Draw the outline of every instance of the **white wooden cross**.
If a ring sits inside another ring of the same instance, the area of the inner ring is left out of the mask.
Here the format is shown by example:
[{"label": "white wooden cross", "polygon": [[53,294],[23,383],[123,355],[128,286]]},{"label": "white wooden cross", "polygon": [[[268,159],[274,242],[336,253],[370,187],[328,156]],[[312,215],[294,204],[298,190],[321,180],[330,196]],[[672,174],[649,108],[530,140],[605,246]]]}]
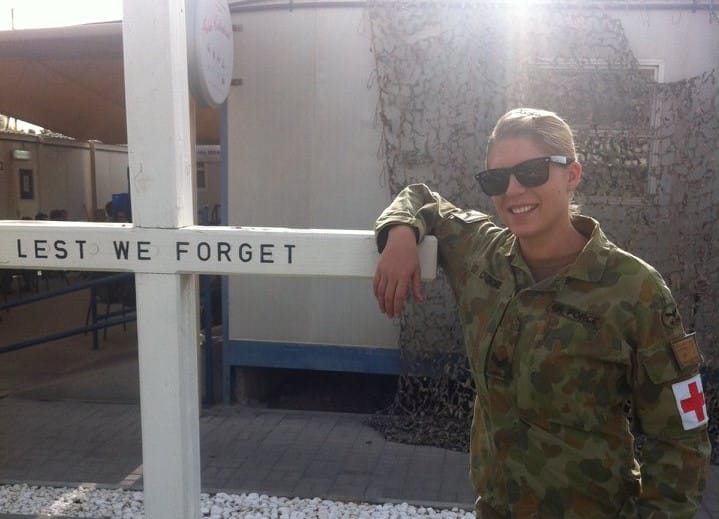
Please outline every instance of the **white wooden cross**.
[{"label": "white wooden cross", "polygon": [[[197,350],[198,346],[197,273],[230,274],[270,274],[294,276],[372,276],[378,258],[371,231],[303,230],[264,228],[203,227],[194,225],[193,144],[188,86],[187,43],[184,0],[124,0],[123,29],[128,138],[133,224],[53,222],[0,221],[0,268],[58,269],[135,272],[136,287],[145,509],[147,518],[189,519],[200,517],[200,460]],[[432,279],[436,270],[436,242],[426,239],[420,250],[422,273]]]}]

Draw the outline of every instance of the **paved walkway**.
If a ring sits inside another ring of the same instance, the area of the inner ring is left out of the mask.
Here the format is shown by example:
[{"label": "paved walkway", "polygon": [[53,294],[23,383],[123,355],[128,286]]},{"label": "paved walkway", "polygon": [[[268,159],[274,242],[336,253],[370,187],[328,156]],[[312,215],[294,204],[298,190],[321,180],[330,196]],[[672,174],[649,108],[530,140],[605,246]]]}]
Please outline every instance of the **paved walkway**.
[{"label": "paved walkway", "polygon": [[[410,446],[386,441],[373,429],[366,425],[363,415],[254,409],[240,406],[220,406],[203,412],[200,418],[202,485],[206,491],[257,492],[281,496],[320,497],[339,500],[382,502],[406,501],[423,504],[470,507],[474,497],[467,478],[467,454],[429,447]],[[0,401],[0,483],[23,482],[63,485],[90,482],[131,489],[141,489],[142,479],[139,406],[135,404],[99,403],[66,400],[58,401],[41,401],[10,397]],[[703,509],[696,519],[719,519],[719,466],[713,466]],[[0,514],[5,519],[13,516]]]},{"label": "paved walkway", "polygon": [[[142,470],[136,333],[133,323],[125,332],[121,327],[111,328],[98,349],[93,351],[91,337],[82,335],[2,355],[0,369],[0,482],[82,483],[88,482],[135,489],[142,486]],[[366,424],[366,415],[272,410],[239,406],[217,406],[201,412],[201,482],[204,490],[254,491],[282,496],[317,497],[352,500],[434,502],[471,507],[474,497],[468,479],[468,455],[429,447],[415,447],[385,441],[380,434]],[[0,316],[0,345],[69,327],[83,325],[88,303],[87,291],[32,305],[14,308]]]},{"label": "paved walkway", "polygon": [[[281,496],[320,497],[341,500],[380,502],[397,500],[471,507],[473,495],[468,479],[467,454],[437,448],[412,446],[385,441],[380,434],[366,424],[363,415],[252,409],[238,406],[222,407],[204,411],[200,420],[201,436],[201,481],[204,489],[238,492],[253,491]],[[61,401],[41,401],[7,398],[0,401],[0,423],[5,424],[0,432],[0,481],[71,483],[91,482],[135,489],[141,488],[142,478],[139,406],[135,405]]]}]

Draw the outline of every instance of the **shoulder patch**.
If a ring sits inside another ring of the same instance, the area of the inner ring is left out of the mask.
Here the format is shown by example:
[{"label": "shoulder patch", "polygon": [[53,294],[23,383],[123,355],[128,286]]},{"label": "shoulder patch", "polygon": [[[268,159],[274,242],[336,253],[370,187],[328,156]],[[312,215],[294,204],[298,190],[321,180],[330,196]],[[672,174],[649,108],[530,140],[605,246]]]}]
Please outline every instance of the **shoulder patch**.
[{"label": "shoulder patch", "polygon": [[691,366],[696,366],[701,362],[702,358],[696,342],[695,332],[671,343],[671,347],[673,352],[674,357],[681,370]]},{"label": "shoulder patch", "polygon": [[664,325],[668,328],[673,328],[682,322],[680,317],[675,303],[671,303],[666,306],[663,310],[662,315],[662,321]]},{"label": "shoulder patch", "polygon": [[702,385],[701,376],[698,374],[688,379],[674,383],[672,387],[684,430],[691,430],[700,427],[708,422],[708,417],[703,389]]}]

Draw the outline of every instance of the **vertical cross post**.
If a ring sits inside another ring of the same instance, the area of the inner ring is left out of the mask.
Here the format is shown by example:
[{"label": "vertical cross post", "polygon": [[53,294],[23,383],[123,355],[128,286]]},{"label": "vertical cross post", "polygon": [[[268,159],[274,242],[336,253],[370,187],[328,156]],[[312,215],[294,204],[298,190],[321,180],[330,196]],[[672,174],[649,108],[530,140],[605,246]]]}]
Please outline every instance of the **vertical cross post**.
[{"label": "vertical cross post", "polygon": [[[192,148],[188,80],[185,8],[185,0],[165,0],[159,1],[123,0],[123,39],[129,163],[133,222],[136,227],[173,229],[193,224],[195,210],[193,201]],[[146,516],[150,518],[199,518],[200,486],[199,421],[197,347],[198,341],[196,275],[154,274],[136,274],[143,464]]]}]

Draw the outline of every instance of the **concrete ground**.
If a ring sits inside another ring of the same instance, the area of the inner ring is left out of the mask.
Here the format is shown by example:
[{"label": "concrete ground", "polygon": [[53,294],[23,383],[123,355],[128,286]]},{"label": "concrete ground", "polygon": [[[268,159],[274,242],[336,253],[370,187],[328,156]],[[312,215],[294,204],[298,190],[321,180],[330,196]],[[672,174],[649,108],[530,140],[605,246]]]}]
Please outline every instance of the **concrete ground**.
[{"label": "concrete ground", "polygon": [[[235,405],[218,405],[201,411],[201,480],[204,491],[255,492],[284,496],[315,497],[344,500],[378,502],[404,501],[424,504],[471,507],[474,497],[468,478],[468,455],[436,448],[413,446],[389,442],[366,424],[366,415],[264,409]],[[56,485],[95,483],[114,487],[136,489],[142,486],[142,468],[136,334],[133,324],[125,331],[120,327],[111,328],[97,351],[92,349],[91,336],[80,336],[10,353],[0,355],[0,483],[21,482]],[[0,313],[0,347],[33,334],[49,333],[63,327],[83,325],[88,301],[87,291],[53,301]],[[714,466],[699,519],[719,518],[719,467]],[[0,513],[2,519],[18,517]]]},{"label": "concrete ground", "polygon": [[[251,491],[276,495],[379,502],[404,501],[471,507],[474,497],[468,478],[467,454],[429,447],[418,447],[389,442],[367,424],[367,415],[357,414],[275,410],[235,405],[217,405],[200,411],[202,489],[238,492]],[[133,322],[124,331],[122,327],[111,328],[97,351],[93,349],[91,336],[79,336],[0,355],[0,478],[0,483],[23,482],[54,484],[74,484],[86,482],[136,489],[142,486],[142,470],[136,330]],[[85,291],[38,304],[0,312],[0,346],[38,335],[84,324],[89,295]]]}]

